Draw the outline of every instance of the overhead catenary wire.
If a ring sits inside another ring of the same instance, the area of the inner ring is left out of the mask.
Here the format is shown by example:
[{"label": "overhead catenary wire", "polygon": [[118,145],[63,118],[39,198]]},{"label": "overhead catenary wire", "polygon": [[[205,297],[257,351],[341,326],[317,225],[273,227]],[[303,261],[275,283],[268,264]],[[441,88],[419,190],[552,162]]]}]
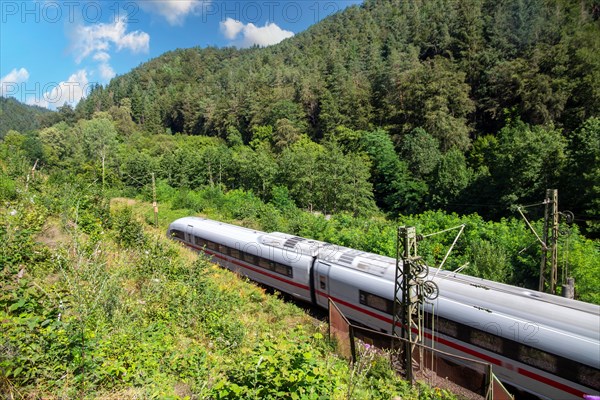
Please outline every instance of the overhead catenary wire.
[{"label": "overhead catenary wire", "polygon": [[426,235],[422,236],[425,237],[423,238],[432,236],[453,230],[460,228],[460,229],[453,242],[445,255],[436,272],[432,278],[431,280],[435,279],[437,275],[442,268],[447,259],[454,247],[463,231],[466,225],[467,224],[462,224],[457,226],[441,231]]}]

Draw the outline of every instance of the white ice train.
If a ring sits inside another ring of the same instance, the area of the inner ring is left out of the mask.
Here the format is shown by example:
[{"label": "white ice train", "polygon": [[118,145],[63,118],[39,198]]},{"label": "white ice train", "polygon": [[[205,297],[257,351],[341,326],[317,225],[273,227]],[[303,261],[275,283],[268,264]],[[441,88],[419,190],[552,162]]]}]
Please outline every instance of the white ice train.
[{"label": "white ice train", "polygon": [[[436,313],[435,348],[455,354],[492,363],[495,374],[502,380],[520,390],[548,399],[574,399],[600,395],[600,307],[590,304],[446,271],[431,269],[429,273],[439,287],[439,297],[424,311]],[[391,332],[394,291],[395,259],[278,232],[267,233],[198,217],[185,217],[175,221],[169,226],[168,235],[190,247],[208,254],[223,266],[271,287],[327,309],[330,297],[348,318],[381,331]]]}]

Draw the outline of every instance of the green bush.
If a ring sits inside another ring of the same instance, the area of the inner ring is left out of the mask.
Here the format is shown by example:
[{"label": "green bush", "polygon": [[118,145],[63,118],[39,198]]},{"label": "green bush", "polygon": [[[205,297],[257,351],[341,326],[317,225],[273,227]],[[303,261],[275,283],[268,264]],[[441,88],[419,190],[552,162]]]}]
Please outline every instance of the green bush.
[{"label": "green bush", "polygon": [[4,201],[15,200],[17,196],[16,182],[12,179],[5,175],[0,172],[0,201]]},{"label": "green bush", "polygon": [[245,356],[244,362],[232,368],[225,379],[218,382],[213,389],[213,393],[216,398],[225,399],[253,398],[260,399],[311,399],[336,398],[335,393],[343,389],[343,374],[335,373],[323,358],[323,354],[310,343],[300,341],[295,344],[280,338],[263,338],[255,350]]},{"label": "green bush", "polygon": [[32,387],[42,383],[45,388],[51,388],[59,383],[60,376],[66,374],[71,358],[71,349],[76,338],[71,326],[60,317],[67,299],[61,299],[55,295],[51,295],[26,278],[0,282],[0,324],[3,335],[3,343],[0,353],[0,392],[5,392],[4,384],[21,387]]},{"label": "green bush", "polygon": [[146,242],[142,224],[134,218],[131,207],[123,207],[115,211],[112,216],[112,225],[115,232],[116,240],[123,248],[138,248],[143,247]]}]

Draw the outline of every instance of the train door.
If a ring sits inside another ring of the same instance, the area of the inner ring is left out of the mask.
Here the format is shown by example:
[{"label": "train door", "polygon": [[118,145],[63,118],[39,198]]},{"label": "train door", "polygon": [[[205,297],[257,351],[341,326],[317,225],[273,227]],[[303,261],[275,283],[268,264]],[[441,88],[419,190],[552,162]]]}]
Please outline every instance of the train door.
[{"label": "train door", "polygon": [[315,294],[317,304],[322,306],[328,309],[328,300],[330,291],[330,287],[329,276],[331,265],[318,260],[315,264],[314,282]]},{"label": "train door", "polygon": [[186,241],[193,244],[195,243],[194,240],[193,229],[193,225],[188,225],[186,231]]}]

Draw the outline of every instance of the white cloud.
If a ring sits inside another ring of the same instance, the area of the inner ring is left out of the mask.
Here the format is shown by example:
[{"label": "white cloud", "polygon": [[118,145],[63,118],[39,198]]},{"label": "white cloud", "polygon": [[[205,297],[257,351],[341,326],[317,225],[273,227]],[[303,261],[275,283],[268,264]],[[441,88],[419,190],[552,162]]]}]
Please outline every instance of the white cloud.
[{"label": "white cloud", "polygon": [[116,74],[114,70],[109,63],[111,57],[108,53],[104,52],[97,52],[93,57],[94,60],[99,62],[98,69],[99,74],[103,81],[108,81],[113,78]]},{"label": "white cloud", "polygon": [[268,23],[262,27],[258,27],[251,23],[245,24],[228,17],[225,21],[220,23],[220,27],[221,31],[226,38],[233,41],[231,44],[244,48],[256,45],[263,47],[276,44],[287,38],[294,36],[293,32],[282,29],[274,23]]},{"label": "white cloud", "polygon": [[111,58],[109,54],[105,52],[97,52],[93,57],[93,58],[95,61],[104,62],[108,62],[110,59]]},{"label": "white cloud", "polygon": [[78,64],[88,57],[93,54],[93,60],[98,62],[98,71],[101,78],[105,81],[112,79],[116,74],[109,62],[111,57],[108,52],[114,47],[118,51],[126,49],[134,53],[147,53],[149,49],[150,36],[146,32],[140,31],[127,32],[127,19],[124,17],[118,17],[111,23],[99,23],[87,26],[83,25],[76,26],[72,34],[71,48],[75,54],[75,59]]},{"label": "white cloud", "polygon": [[0,96],[5,96],[5,94],[17,91],[18,85],[25,82],[29,79],[29,72],[24,68],[17,69],[15,67],[13,70],[3,77],[0,78]]},{"label": "white cloud", "polygon": [[52,109],[55,109],[67,103],[73,106],[77,104],[87,94],[90,85],[88,81],[87,72],[84,68],[73,74],[66,80],[54,85],[50,91],[46,92],[41,96],[27,99],[27,104],[40,106]]},{"label": "white cloud", "polygon": [[211,2],[207,0],[138,0],[138,3],[142,9],[162,16],[172,25],[180,25],[188,14],[197,12],[201,7]]},{"label": "white cloud", "polygon": [[87,26],[83,25],[77,26],[73,33],[72,44],[72,48],[76,55],[76,62],[79,63],[91,54],[95,53],[101,57],[107,54],[113,44],[117,50],[128,49],[134,53],[138,53],[142,52],[147,53],[149,49],[150,36],[145,32],[141,31],[135,31],[127,33],[127,21],[125,17],[120,17],[115,19],[113,23],[100,23]]},{"label": "white cloud", "polygon": [[223,33],[226,38],[230,40],[234,40],[243,29],[245,25],[241,22],[231,18],[227,18],[225,21],[220,23],[221,32]]},{"label": "white cloud", "polygon": [[105,81],[109,81],[111,79],[117,75],[111,66],[108,63],[104,62],[99,65],[98,69],[100,73],[101,78]]}]

